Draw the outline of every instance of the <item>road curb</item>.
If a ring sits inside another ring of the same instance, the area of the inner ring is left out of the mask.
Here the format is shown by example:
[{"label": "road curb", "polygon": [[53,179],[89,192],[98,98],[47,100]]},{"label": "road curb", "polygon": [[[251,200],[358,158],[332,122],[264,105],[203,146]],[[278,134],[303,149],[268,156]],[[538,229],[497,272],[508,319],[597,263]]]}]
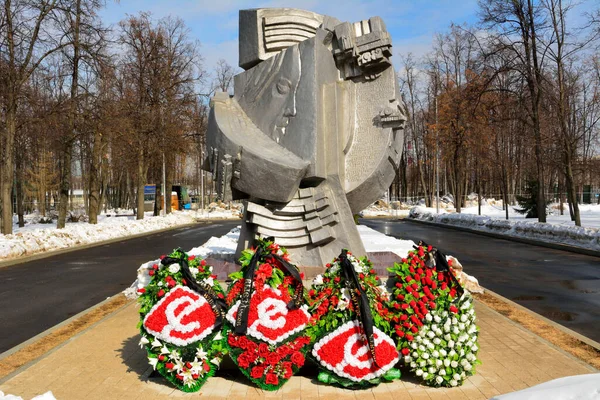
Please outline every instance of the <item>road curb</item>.
[{"label": "road curb", "polygon": [[[600,343],[597,342],[564,326],[549,319],[517,303],[505,297],[486,288],[484,288],[486,294],[488,294],[509,305],[527,313],[538,319],[559,330],[594,348],[600,352]],[[518,325],[522,326],[521,324]]]},{"label": "road curb", "polygon": [[222,221],[229,221],[242,220],[235,218],[216,218],[212,219],[201,219],[196,222],[169,227],[137,234],[119,237],[98,242],[77,245],[67,248],[41,252],[26,256],[0,261],[0,269],[3,268],[15,265],[71,252],[110,244],[127,240],[139,238],[154,234],[163,233],[171,230]]},{"label": "road curb", "polygon": [[477,234],[494,238],[501,239],[548,248],[576,253],[600,258],[600,251],[593,250],[574,246],[532,239],[519,237],[496,233],[469,228],[453,225],[407,218],[404,218],[403,221],[408,221],[414,223],[452,229],[465,232]]}]

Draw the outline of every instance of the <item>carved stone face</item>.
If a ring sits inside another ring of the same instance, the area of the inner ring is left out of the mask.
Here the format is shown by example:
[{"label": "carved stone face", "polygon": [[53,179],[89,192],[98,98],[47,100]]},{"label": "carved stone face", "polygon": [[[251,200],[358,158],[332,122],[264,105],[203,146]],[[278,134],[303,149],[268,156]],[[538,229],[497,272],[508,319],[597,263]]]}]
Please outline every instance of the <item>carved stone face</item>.
[{"label": "carved stone face", "polygon": [[286,129],[291,118],[295,117],[297,113],[296,97],[301,71],[299,50],[296,45],[283,51],[279,54],[261,63],[252,69],[241,74],[240,83],[236,82],[236,87],[243,88],[243,92],[239,98],[240,105],[244,108],[250,117],[260,129],[278,143],[286,133]]}]

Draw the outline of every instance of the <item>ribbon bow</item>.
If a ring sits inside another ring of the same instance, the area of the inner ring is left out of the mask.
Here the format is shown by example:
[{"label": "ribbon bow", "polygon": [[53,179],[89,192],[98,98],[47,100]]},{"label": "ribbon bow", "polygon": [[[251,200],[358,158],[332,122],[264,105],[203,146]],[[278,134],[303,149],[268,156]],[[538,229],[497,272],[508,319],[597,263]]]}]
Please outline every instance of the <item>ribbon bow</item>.
[{"label": "ribbon bow", "polygon": [[226,313],[227,307],[225,301],[218,296],[211,286],[203,282],[198,282],[193,276],[189,268],[188,261],[181,249],[176,250],[184,255],[179,258],[167,256],[161,260],[161,264],[166,267],[172,264],[178,263],[181,267],[183,277],[184,277],[186,286],[200,294],[206,299],[216,316],[215,325],[215,330],[218,330],[221,326]]},{"label": "ribbon bow", "polygon": [[[250,309],[250,302],[253,286],[254,276],[258,263],[262,256],[266,253],[262,246],[259,244],[246,269],[243,276],[244,282],[243,292],[241,296],[234,328],[234,332],[238,335],[245,335],[247,330],[249,307]],[[295,291],[292,299],[287,305],[288,310],[297,310],[302,304],[303,287],[302,280],[297,268],[285,260],[277,254],[267,254],[266,258],[270,257],[277,261],[283,270],[293,277],[295,284]],[[273,238],[267,238],[266,241],[273,241]]]},{"label": "ribbon bow", "polygon": [[[347,257],[347,250],[343,249],[339,257],[342,272],[347,286],[349,286],[351,295],[351,299],[356,309],[364,332],[367,339],[367,344],[372,358],[375,364],[379,366],[376,359],[373,329],[373,320],[369,304],[369,300],[366,293],[362,287],[353,265]],[[359,296],[356,295],[356,290],[358,290]]]}]

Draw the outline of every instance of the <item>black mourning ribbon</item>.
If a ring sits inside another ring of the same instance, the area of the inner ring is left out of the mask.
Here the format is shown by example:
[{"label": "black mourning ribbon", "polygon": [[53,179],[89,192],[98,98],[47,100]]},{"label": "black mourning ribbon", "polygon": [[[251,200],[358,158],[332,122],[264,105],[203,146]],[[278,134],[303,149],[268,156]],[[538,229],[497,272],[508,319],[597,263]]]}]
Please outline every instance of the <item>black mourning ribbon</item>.
[{"label": "black mourning ribbon", "polygon": [[[245,335],[247,331],[248,320],[248,316],[255,272],[259,261],[264,253],[262,248],[259,244],[243,275],[244,283],[243,291],[240,300],[240,304],[238,308],[234,329],[235,334],[240,335]],[[282,268],[295,279],[295,290],[293,298],[287,305],[288,310],[297,310],[302,304],[303,287],[302,280],[297,268],[285,260],[280,256],[276,254],[268,254],[266,258],[271,257],[279,262]],[[267,238],[266,241],[273,241],[273,238]]]},{"label": "black mourning ribbon", "polygon": [[188,260],[185,256],[185,253],[181,252],[184,255],[180,258],[168,257],[164,257],[160,263],[166,267],[176,263],[180,265],[182,273],[186,286],[203,296],[206,299],[216,316],[215,325],[215,330],[220,329],[227,310],[226,302],[218,296],[211,286],[202,282],[198,282],[193,276],[189,268]]},{"label": "black mourning ribbon", "polygon": [[[349,287],[351,295],[351,299],[359,315],[359,319],[366,337],[369,350],[375,365],[379,366],[376,359],[373,329],[373,320],[368,298],[366,293],[362,287],[353,265],[347,257],[348,250],[343,249],[339,257],[341,268],[347,287]],[[358,290],[360,296],[356,297],[356,290]]]},{"label": "black mourning ribbon", "polygon": [[[456,286],[459,297],[463,295],[464,291],[461,285],[458,281],[454,274],[450,269],[447,260],[446,255],[441,251],[439,249],[432,246],[431,252],[427,251],[429,245],[423,241],[419,241],[418,246],[424,247],[427,255],[427,259],[425,263],[428,268],[435,268],[439,272],[447,273]],[[419,247],[413,246],[417,249]]]}]

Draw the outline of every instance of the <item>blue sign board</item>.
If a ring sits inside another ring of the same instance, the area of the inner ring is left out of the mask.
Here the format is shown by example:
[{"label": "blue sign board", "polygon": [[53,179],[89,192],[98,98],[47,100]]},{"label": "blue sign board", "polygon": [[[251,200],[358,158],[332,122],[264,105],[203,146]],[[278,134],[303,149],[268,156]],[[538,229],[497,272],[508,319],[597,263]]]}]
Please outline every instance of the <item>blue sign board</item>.
[{"label": "blue sign board", "polygon": [[145,185],[144,190],[144,195],[154,195],[156,190],[156,185]]}]

